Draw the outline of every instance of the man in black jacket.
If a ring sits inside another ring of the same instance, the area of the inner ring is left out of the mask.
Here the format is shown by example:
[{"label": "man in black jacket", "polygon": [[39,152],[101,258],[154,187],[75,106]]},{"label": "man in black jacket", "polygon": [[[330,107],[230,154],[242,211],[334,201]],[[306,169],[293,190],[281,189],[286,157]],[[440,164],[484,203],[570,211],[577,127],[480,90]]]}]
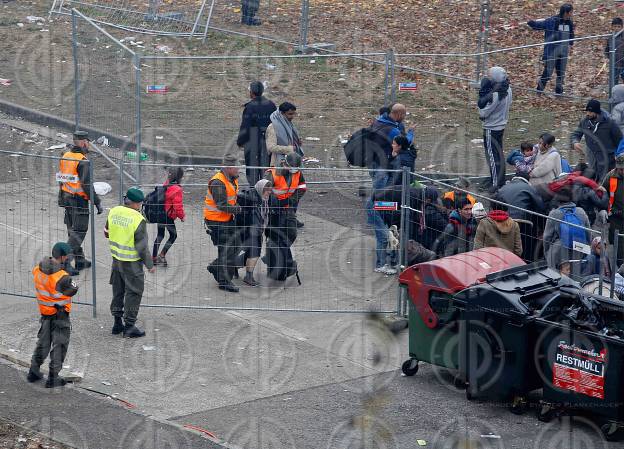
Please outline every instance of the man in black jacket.
[{"label": "man in black jacket", "polygon": [[587,163],[589,167],[595,174],[594,178],[597,182],[601,182],[609,171],[615,168],[615,152],[623,136],[621,131],[617,124],[602,111],[600,101],[593,99],[588,102],[586,109],[586,117],[581,120],[576,131],[571,134],[571,147],[582,154],[583,147],[580,143],[584,136],[587,149],[585,153]]},{"label": "man in black jacket", "polygon": [[269,156],[267,150],[265,136],[266,129],[271,122],[270,117],[272,113],[276,110],[276,105],[271,101],[267,99],[263,96],[264,86],[261,81],[253,81],[249,87],[249,93],[251,100],[245,106],[242,117],[237,143],[239,147],[244,148],[244,155],[246,167],[246,174],[249,185],[254,186],[263,176],[263,169],[259,168],[248,168],[251,167],[268,167],[270,164]]}]

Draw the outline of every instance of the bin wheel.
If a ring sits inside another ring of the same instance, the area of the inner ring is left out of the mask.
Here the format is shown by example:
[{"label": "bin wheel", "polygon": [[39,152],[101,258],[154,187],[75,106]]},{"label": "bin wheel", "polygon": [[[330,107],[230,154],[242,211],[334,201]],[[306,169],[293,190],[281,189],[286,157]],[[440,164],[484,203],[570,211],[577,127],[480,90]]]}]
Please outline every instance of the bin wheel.
[{"label": "bin wheel", "polygon": [[403,363],[401,368],[403,373],[404,374],[409,377],[414,376],[418,371],[419,367],[418,362],[419,364],[418,360],[414,359],[411,359],[407,360]]},{"label": "bin wheel", "polygon": [[538,409],[537,415],[537,419],[542,422],[548,423],[549,422],[554,418],[556,411],[555,409],[552,405],[548,404],[541,404],[541,405]]},{"label": "bin wheel", "polygon": [[466,398],[468,401],[472,401],[474,398],[474,396],[470,390],[469,385],[466,385],[466,389],[465,392]]},{"label": "bin wheel", "polygon": [[511,404],[510,410],[513,414],[518,415],[522,415],[526,412],[528,403],[527,402],[526,398],[525,398],[521,396],[514,396],[514,397]]},{"label": "bin wheel", "polygon": [[464,390],[467,388],[466,383],[465,379],[464,381],[460,376],[455,376],[454,381],[454,387],[460,390]]},{"label": "bin wheel", "polygon": [[621,438],[621,434],[618,424],[613,422],[609,422],[601,426],[601,431],[606,441],[610,442],[617,441]]}]

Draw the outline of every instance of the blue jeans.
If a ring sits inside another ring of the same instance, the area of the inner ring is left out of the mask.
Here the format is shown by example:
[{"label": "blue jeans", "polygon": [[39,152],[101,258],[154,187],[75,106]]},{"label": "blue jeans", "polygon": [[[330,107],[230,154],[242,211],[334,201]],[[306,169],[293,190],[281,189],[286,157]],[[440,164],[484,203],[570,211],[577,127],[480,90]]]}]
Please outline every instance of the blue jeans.
[{"label": "blue jeans", "polygon": [[373,191],[380,190],[386,188],[389,180],[389,173],[385,171],[381,170],[377,171],[369,170],[369,174],[372,180]]},{"label": "blue jeans", "polygon": [[367,204],[367,221],[372,227],[373,225],[376,241],[376,260],[375,267],[379,268],[383,266],[387,263],[391,265],[397,265],[398,251],[387,249],[388,243],[388,227],[383,220],[379,212],[379,211],[374,210],[372,198]]}]

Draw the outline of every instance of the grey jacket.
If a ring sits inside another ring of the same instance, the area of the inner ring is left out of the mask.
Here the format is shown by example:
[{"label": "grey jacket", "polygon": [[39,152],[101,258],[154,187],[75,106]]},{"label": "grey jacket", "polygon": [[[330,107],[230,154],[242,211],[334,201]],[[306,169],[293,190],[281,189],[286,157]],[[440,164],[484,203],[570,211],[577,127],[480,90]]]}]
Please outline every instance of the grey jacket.
[{"label": "grey jacket", "polygon": [[[493,98],[492,102],[488,103],[484,108],[479,108],[479,116],[483,123],[483,128],[489,130],[503,130],[508,122],[510,109],[512,102],[512,89],[510,86],[504,99],[500,100],[497,91],[492,94]],[[502,82],[507,76],[503,70],[498,71],[492,71],[491,76],[493,82]]]},{"label": "grey jacket", "polygon": [[613,121],[617,124],[621,131],[624,135],[624,85],[619,84],[613,87],[612,96],[614,106],[611,112],[611,117]]}]

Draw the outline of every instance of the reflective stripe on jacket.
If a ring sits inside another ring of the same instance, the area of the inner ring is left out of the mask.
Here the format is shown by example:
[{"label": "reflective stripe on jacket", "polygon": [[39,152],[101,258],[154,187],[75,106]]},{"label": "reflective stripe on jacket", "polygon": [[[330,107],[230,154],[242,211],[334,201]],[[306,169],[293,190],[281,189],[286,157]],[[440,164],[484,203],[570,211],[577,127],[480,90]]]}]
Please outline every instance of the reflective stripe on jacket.
[{"label": "reflective stripe on jacket", "polygon": [[83,154],[78,152],[68,151],[63,155],[63,159],[59,163],[59,173],[57,173],[57,179],[61,184],[61,189],[69,194],[76,195],[88,200],[88,196],[84,190],[81,182],[79,178],[78,167],[80,161],[85,160],[86,156]]},{"label": "reflective stripe on jacket", "polygon": [[139,226],[145,219],[141,213],[129,207],[123,206],[118,206],[110,210],[108,217],[108,235],[110,251],[113,258],[120,261],[127,262],[137,261],[141,260],[139,253],[135,246],[135,233]]},{"label": "reflective stripe on jacket", "polygon": [[[233,214],[219,210],[210,190],[210,182],[205,199],[204,214],[204,219],[209,221],[224,222],[228,222],[232,220]],[[212,177],[210,181],[214,180],[219,180],[225,185],[228,204],[232,206],[236,205],[238,192],[239,189],[238,180],[236,180],[232,183],[221,170]]]},{"label": "reflective stripe on jacket", "polygon": [[69,274],[65,271],[61,270],[49,275],[45,273],[37,265],[32,271],[34,278],[34,282],[38,306],[41,314],[46,316],[55,315],[57,312],[55,305],[62,306],[68,314],[71,310],[71,297],[64,295],[56,290],[56,286],[60,279]]},{"label": "reflective stripe on jacket", "polygon": [[273,193],[277,198],[279,200],[284,200],[289,198],[299,189],[304,189],[306,188],[305,184],[300,184],[301,176],[301,172],[294,173],[291,179],[290,186],[287,182],[285,177],[279,174],[277,169],[271,169],[270,172],[272,173],[273,181]]}]

